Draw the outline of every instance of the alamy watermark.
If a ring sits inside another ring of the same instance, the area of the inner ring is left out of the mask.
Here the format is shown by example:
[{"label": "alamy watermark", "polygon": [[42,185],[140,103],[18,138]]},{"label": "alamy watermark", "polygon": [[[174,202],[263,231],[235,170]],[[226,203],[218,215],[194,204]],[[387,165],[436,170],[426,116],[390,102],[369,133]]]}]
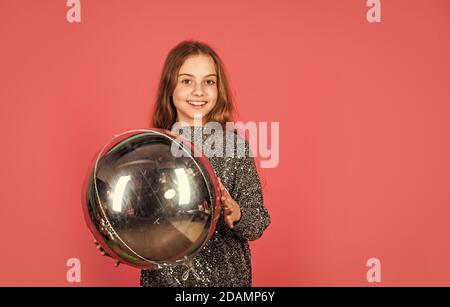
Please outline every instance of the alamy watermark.
[{"label": "alamy watermark", "polygon": [[367,260],[366,265],[366,266],[371,268],[366,272],[366,278],[369,283],[380,283],[381,281],[381,263],[380,259],[376,258],[371,258]]},{"label": "alamy watermark", "polygon": [[[179,135],[188,141],[192,141],[195,146],[200,151],[187,152],[180,146],[176,143],[172,143],[171,150],[172,154],[176,157],[187,156],[191,154],[195,156],[216,157],[242,158],[247,157],[260,157],[260,168],[276,168],[279,162],[279,122],[249,122],[245,123],[241,122],[227,122],[224,127],[220,123],[212,121],[202,125],[200,117],[195,117],[194,119],[194,130],[187,124],[183,122],[178,122],[173,125],[171,131]],[[235,131],[242,134],[244,138],[236,134]],[[248,146],[245,137],[246,133],[248,136]],[[201,130],[196,128],[201,126]]]},{"label": "alamy watermark", "polygon": [[367,0],[366,5],[368,7],[370,7],[371,8],[367,11],[366,18],[369,23],[372,23],[377,22],[377,23],[381,22],[381,4],[380,0]]},{"label": "alamy watermark", "polygon": [[69,269],[66,274],[66,278],[67,282],[72,283],[80,283],[81,281],[81,263],[79,259],[77,258],[71,258],[67,260],[66,265]]},{"label": "alamy watermark", "polygon": [[69,23],[73,23],[75,22],[80,23],[81,21],[81,4],[80,0],[67,0],[66,5],[66,6],[70,8],[67,12],[66,15],[66,19]]},{"label": "alamy watermark", "polygon": [[[67,0],[66,5],[69,9],[66,14],[66,20],[70,23],[75,23],[73,22],[80,23],[81,21],[81,0]],[[381,22],[381,4],[380,0],[366,0],[366,6],[371,8],[366,12],[366,18],[368,22],[372,23],[377,22],[377,23]]]}]

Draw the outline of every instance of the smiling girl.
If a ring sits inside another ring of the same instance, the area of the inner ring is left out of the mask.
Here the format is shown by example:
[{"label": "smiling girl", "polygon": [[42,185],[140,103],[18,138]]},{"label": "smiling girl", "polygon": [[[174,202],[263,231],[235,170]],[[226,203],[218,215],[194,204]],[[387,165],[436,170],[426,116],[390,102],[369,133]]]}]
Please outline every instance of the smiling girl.
[{"label": "smiling girl", "polygon": [[[189,265],[181,265],[141,271],[141,286],[252,286],[251,254],[248,241],[257,240],[270,224],[270,217],[264,205],[261,185],[254,161],[250,154],[248,143],[240,138],[241,144],[245,144],[244,155],[238,155],[235,151],[232,156],[222,155],[207,157],[219,181],[222,196],[221,201],[222,208],[215,232]],[[217,122],[223,127],[232,119],[233,109],[230,92],[222,61],[216,53],[206,44],[194,41],[183,41],[170,51],[164,64],[157,95],[152,121],[152,126],[156,128],[171,129],[176,124],[181,123],[190,130],[191,135],[203,135],[200,142],[211,141],[211,138],[217,138],[217,133],[206,139],[207,134],[202,133],[205,125],[212,122]],[[230,144],[230,139],[235,145],[240,137],[234,132],[227,131],[219,136],[223,142],[215,144]],[[239,146],[234,146],[236,152]],[[224,147],[222,152],[227,152]]]}]

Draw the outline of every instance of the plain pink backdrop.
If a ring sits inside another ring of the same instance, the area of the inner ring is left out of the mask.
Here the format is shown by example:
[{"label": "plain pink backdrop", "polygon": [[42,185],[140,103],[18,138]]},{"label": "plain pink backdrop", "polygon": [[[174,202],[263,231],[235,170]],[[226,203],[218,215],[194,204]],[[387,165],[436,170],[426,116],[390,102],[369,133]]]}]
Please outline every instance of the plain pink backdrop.
[{"label": "plain pink backdrop", "polygon": [[[2,248],[0,254],[0,285],[132,285],[139,285],[139,270],[124,266],[114,269],[112,260],[99,256],[83,219],[80,201],[82,182],[95,152],[115,134],[131,129],[148,127],[157,82],[167,52],[181,40],[192,38],[207,42],[221,55],[227,68],[238,109],[238,120],[280,122],[280,162],[277,168],[259,170],[272,223],[260,240],[252,242],[254,282],[255,286],[368,285],[366,261],[373,256],[381,260],[382,285],[450,285],[450,41],[450,0],[382,0],[382,23],[369,23],[366,19],[366,0],[214,1],[81,0],[81,23],[67,23],[65,0],[15,1],[0,0],[0,126],[3,134],[0,155],[0,228]],[[66,279],[66,261],[73,257],[81,260],[81,284],[69,284]]]}]

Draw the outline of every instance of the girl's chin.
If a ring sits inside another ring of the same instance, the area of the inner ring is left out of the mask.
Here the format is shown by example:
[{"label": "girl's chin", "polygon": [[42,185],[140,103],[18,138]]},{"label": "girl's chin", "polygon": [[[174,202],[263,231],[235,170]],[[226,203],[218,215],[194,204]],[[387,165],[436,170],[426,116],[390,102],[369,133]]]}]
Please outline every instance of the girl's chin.
[{"label": "girl's chin", "polygon": [[191,114],[190,115],[190,119],[193,120],[198,120],[205,117],[207,114],[208,113],[200,112],[196,112]]},{"label": "girl's chin", "polygon": [[192,123],[195,121],[198,122],[200,122],[202,118],[203,118],[209,113],[207,112],[195,111],[193,111],[188,112],[183,112],[181,118],[179,117],[181,116],[176,117],[179,119],[184,119],[181,121]]},{"label": "girl's chin", "polygon": [[188,110],[187,114],[189,114],[189,116],[193,118],[195,115],[198,116],[204,116],[209,113],[209,109],[203,108],[199,109],[192,109]]}]

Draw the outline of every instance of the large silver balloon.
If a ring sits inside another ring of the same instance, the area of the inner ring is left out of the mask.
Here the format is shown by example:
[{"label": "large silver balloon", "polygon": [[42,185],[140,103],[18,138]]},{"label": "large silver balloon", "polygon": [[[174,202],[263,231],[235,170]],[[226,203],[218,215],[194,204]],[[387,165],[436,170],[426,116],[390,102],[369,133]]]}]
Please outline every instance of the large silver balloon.
[{"label": "large silver balloon", "polygon": [[[206,157],[197,157],[194,153],[200,151],[193,144],[165,130],[150,129],[128,131],[116,137],[101,150],[92,163],[89,175],[85,182],[83,192],[83,206],[85,219],[95,238],[110,255],[120,261],[139,268],[149,268],[157,266],[169,266],[187,262],[203,247],[214,232],[220,209],[220,192],[217,179]],[[174,155],[173,148],[178,148],[183,155]]]}]

